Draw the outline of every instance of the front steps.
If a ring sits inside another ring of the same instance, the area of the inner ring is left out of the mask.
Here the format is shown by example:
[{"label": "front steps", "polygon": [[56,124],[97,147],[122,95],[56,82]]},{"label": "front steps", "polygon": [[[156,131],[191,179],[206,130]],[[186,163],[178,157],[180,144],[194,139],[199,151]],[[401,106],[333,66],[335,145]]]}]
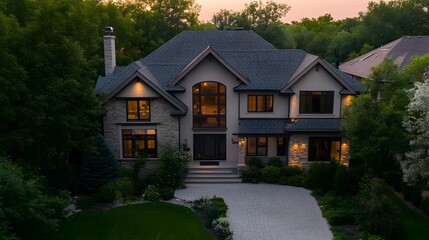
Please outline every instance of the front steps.
[{"label": "front steps", "polygon": [[202,184],[223,183],[241,183],[241,181],[237,168],[218,167],[210,166],[199,166],[197,167],[193,167],[189,168],[189,172],[185,180],[185,184]]}]

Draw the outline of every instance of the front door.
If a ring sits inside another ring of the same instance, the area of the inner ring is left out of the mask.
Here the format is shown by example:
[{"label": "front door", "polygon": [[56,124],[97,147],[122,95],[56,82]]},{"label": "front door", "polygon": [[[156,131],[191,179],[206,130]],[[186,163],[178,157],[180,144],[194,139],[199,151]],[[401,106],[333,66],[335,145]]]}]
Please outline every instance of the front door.
[{"label": "front door", "polygon": [[226,134],[194,134],[194,160],[226,160]]}]

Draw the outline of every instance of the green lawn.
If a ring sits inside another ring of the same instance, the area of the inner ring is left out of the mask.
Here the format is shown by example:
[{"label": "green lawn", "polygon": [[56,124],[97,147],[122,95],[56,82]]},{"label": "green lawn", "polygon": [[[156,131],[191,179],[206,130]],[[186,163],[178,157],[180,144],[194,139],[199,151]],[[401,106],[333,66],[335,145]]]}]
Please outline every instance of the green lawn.
[{"label": "green lawn", "polygon": [[407,240],[429,240],[429,219],[417,213],[412,210],[394,194],[391,190],[386,187],[386,193],[391,200],[398,206],[400,210],[401,228],[403,234],[402,239]]},{"label": "green lawn", "polygon": [[211,235],[205,230],[203,224],[194,212],[187,208],[180,206],[167,203],[145,203],[143,204],[130,205],[111,209],[105,212],[81,212],[74,215],[62,222],[58,233],[55,239],[91,240],[92,239],[113,239],[117,240],[121,239],[134,240],[141,239],[150,240],[154,239],[159,240],[169,239],[198,240],[212,239]]}]

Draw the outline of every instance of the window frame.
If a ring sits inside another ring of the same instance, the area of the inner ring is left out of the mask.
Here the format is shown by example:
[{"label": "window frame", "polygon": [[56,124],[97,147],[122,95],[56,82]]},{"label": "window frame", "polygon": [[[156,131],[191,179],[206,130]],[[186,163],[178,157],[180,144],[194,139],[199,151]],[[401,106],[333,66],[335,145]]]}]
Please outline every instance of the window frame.
[{"label": "window frame", "polygon": [[340,161],[341,159],[342,151],[341,146],[342,138],[340,137],[309,137],[308,144],[308,161],[311,162],[328,162],[332,160],[331,156],[329,156],[329,159],[321,159],[321,157],[318,152],[316,156],[313,156],[313,152],[312,149],[313,145],[312,142],[317,142],[318,146],[317,146],[319,150],[320,148],[320,144],[327,141],[329,144],[328,143],[329,148],[328,152],[332,154],[332,142],[339,142],[339,149],[338,147],[339,152],[338,159],[334,159]]},{"label": "window frame", "polygon": [[[300,91],[299,108],[299,114],[332,114],[334,113],[335,95],[335,91]],[[317,111],[313,109],[318,109],[313,104],[315,96],[320,96],[319,103],[320,105],[317,107],[321,110]],[[307,109],[306,104],[304,104],[304,99],[308,99],[307,104],[312,104],[309,106],[310,110],[308,112]],[[332,103],[329,105],[324,106],[323,103],[324,102]],[[330,98],[328,99],[322,100],[322,96],[325,96]],[[317,95],[313,93],[320,93],[320,95]]]},{"label": "window frame", "polygon": [[[247,102],[247,111],[250,112],[254,113],[255,112],[273,112],[274,106],[274,95],[248,95]],[[250,105],[250,99],[251,97],[255,97],[255,105],[254,109],[256,110],[251,110]],[[258,102],[259,97],[262,97],[263,104],[262,105],[262,109],[258,109],[259,105]],[[267,101],[270,96],[271,99],[271,108],[269,108],[268,104],[270,101]]]},{"label": "window frame", "polygon": [[[151,99],[149,98],[139,98],[137,99],[126,99],[126,115],[127,121],[151,121]],[[130,119],[129,116],[129,110],[130,110],[129,106],[129,102],[131,102],[132,101],[137,102],[137,119]],[[141,109],[140,102],[145,101],[147,102],[148,110],[148,118],[140,118],[140,107]]]},{"label": "window frame", "polygon": [[[221,83],[213,81],[207,81],[203,82],[200,82],[192,86],[192,115],[193,113],[192,123],[194,128],[226,128],[226,108],[227,104],[226,93],[226,86]],[[217,103],[217,114],[211,114],[203,113],[202,97],[216,97]],[[211,93],[202,91],[204,83],[216,84],[216,92]],[[216,119],[217,123],[216,125],[207,124],[207,119]],[[222,97],[224,99],[224,103],[222,106]],[[198,91],[195,90],[198,89]]]},{"label": "window frame", "polygon": [[[246,156],[267,156],[268,150],[268,137],[260,136],[253,136],[251,137],[247,137],[246,142]],[[256,139],[255,144],[255,153],[249,154],[249,143],[251,138],[255,138]],[[258,148],[259,149],[261,148],[265,148],[265,150],[263,154],[259,154]],[[259,140],[259,139],[263,139],[261,138],[265,138],[265,143],[263,146],[261,143]]]},{"label": "window frame", "polygon": [[[125,158],[134,158],[138,157],[136,153],[137,152],[136,147],[137,146],[136,141],[140,140],[144,141],[144,149],[147,151],[143,154],[150,158],[157,158],[158,154],[157,129],[130,129],[126,128],[128,129],[121,129],[122,147],[122,157]],[[126,140],[131,140],[132,149],[132,155],[130,156],[126,155],[125,146],[125,141],[128,141]],[[155,140],[153,152],[148,154],[148,140]],[[146,131],[146,133],[144,134],[135,134],[135,131],[139,131],[138,130],[142,131]],[[155,134],[147,134],[148,130],[155,130]],[[123,133],[126,131],[131,131],[131,134],[127,134]]]},{"label": "window frame", "polygon": [[[288,147],[287,146],[288,141],[288,137],[284,136],[278,136],[277,139],[277,156],[287,156]],[[280,139],[283,139],[283,145],[280,145]],[[282,152],[283,150],[283,154]]]}]

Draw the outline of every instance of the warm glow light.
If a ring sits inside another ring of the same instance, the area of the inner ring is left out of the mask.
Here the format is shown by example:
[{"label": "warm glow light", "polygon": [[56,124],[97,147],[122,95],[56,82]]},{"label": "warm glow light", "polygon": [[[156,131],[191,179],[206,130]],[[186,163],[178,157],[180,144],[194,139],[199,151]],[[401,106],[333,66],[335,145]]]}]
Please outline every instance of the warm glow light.
[{"label": "warm glow light", "polygon": [[300,147],[302,150],[306,149],[306,144],[304,143],[303,144],[302,143]]},{"label": "warm glow light", "polygon": [[296,142],[294,145],[293,143],[292,150],[298,150],[298,145]]}]

